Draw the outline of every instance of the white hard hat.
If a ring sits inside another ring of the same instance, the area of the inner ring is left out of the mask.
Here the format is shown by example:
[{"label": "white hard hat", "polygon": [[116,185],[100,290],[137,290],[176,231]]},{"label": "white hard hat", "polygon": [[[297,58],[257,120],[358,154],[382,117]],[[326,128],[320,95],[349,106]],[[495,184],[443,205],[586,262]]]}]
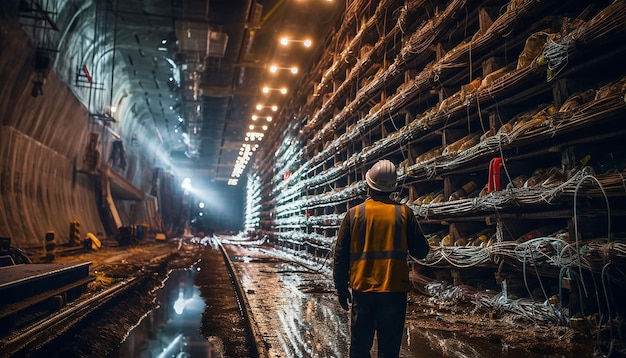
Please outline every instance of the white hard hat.
[{"label": "white hard hat", "polygon": [[372,166],[370,170],[368,170],[365,177],[368,185],[371,189],[382,192],[393,192],[397,186],[397,175],[395,166],[390,160],[380,160]]}]

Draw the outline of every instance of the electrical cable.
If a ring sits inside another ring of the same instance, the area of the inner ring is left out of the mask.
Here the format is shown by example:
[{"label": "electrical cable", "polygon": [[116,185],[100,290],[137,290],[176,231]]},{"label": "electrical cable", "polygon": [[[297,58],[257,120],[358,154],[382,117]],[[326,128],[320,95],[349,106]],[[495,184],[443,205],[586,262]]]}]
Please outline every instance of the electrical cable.
[{"label": "electrical cable", "polygon": [[502,147],[502,140],[501,142],[502,136],[498,136],[498,146],[500,154],[500,157],[502,161],[502,166],[504,170],[508,180],[509,185],[510,184],[512,184],[512,180],[506,165],[506,160],[504,157],[504,155]]},{"label": "electrical cable", "polygon": [[485,128],[483,121],[482,113],[478,96],[475,96],[476,100],[478,116],[479,116],[479,122],[481,126],[483,133],[483,134],[488,132],[487,131]]},{"label": "electrical cable", "polygon": [[610,286],[607,287],[605,277],[607,276],[606,272],[607,268],[612,264],[608,263],[603,266],[601,276],[604,293],[607,305],[608,316],[607,323],[609,327],[609,349],[608,353],[604,353],[600,344],[600,335],[602,324],[601,318],[598,323],[598,333],[596,339],[596,347],[600,353],[604,357],[610,357],[614,349],[614,343],[613,326],[612,321],[613,315],[611,311],[611,307],[610,298]]},{"label": "electrical cable", "polygon": [[[578,191],[581,185],[585,180],[590,179],[598,185],[602,192],[604,196],[607,207],[607,215],[608,219],[607,230],[607,242],[610,242],[611,232],[611,218],[610,207],[606,193],[601,183],[595,176],[591,175],[585,175],[577,184],[574,191],[573,213],[574,219],[574,232],[576,247],[576,252],[580,257],[579,237],[578,222],[577,207],[577,203]],[[581,280],[583,280],[582,273],[582,267],[583,266],[579,265],[579,272],[581,276]],[[586,286],[583,281],[583,287],[585,290],[585,295],[588,296],[588,293],[586,289]]]}]

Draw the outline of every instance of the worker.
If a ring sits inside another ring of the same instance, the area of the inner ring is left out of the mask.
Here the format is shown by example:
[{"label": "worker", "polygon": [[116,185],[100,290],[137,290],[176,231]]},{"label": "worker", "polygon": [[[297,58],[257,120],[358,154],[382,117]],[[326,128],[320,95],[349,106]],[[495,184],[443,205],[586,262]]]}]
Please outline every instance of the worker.
[{"label": "worker", "polygon": [[341,223],[334,249],[333,278],[341,307],[348,312],[351,303],[350,323],[351,321],[350,357],[369,357],[375,333],[377,335],[378,357],[398,357],[403,334],[407,303],[407,293],[410,289],[407,252],[416,259],[424,258],[428,254],[429,246],[419,227],[417,220],[409,207],[392,200],[389,195],[397,189],[397,176],[395,164],[388,160],[380,160],[372,166],[365,176],[368,187],[368,197],[363,203],[349,209]]}]

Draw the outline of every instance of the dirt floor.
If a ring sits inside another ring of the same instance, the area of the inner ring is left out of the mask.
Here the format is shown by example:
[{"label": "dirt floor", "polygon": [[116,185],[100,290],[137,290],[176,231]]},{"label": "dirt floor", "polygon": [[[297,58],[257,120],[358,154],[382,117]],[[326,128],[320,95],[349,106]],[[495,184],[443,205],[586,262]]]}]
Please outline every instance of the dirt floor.
[{"label": "dirt floor", "polygon": [[133,328],[148,312],[160,305],[155,299],[154,291],[160,286],[170,270],[188,268],[200,259],[203,248],[196,245],[184,245],[178,241],[161,242],[157,241],[147,241],[133,247],[118,247],[114,241],[108,242],[104,241],[100,250],[87,252],[80,250],[71,254],[59,253],[54,262],[91,262],[90,273],[96,277],[88,286],[81,299],[97,294],[114,283],[133,277],[141,278],[139,284],[101,308],[87,320],[82,321],[58,340],[29,355],[33,357],[111,357],[129,330]]},{"label": "dirt floor", "polygon": [[[333,288],[327,261],[313,261],[275,248],[270,245],[254,246],[232,242],[227,246],[233,253],[234,264],[243,285],[249,293],[248,297],[262,332],[266,334],[265,339],[272,343],[269,356],[289,356],[346,357],[349,324],[347,315],[339,306]],[[429,296],[414,292],[410,294],[405,334],[401,353],[402,357],[594,357],[595,340],[591,330],[586,332],[572,329],[568,327],[529,321],[513,314],[490,312],[484,309],[477,309],[474,303],[462,299],[440,302]],[[279,328],[272,333],[270,327]],[[617,351],[611,356],[619,356]]]},{"label": "dirt floor", "polygon": [[219,337],[222,343],[223,355],[227,357],[249,357],[253,355],[253,339],[243,318],[240,303],[235,293],[231,276],[223,259],[221,251],[214,247],[209,246],[204,250],[200,264],[201,269],[195,277],[195,284],[199,287],[201,295],[206,301],[206,309],[202,316],[202,334],[207,337]]},{"label": "dirt floor", "polygon": [[426,335],[429,349],[433,355],[438,351],[443,356],[457,356],[462,353],[477,357],[594,357],[595,342],[592,335],[574,330],[564,326],[557,326],[550,324],[530,322],[513,314],[501,314],[494,317],[492,312],[476,311],[473,303],[461,302],[444,306],[429,303],[430,297],[419,295],[411,295],[407,315],[407,326],[414,326],[413,330],[430,330],[437,333],[433,335]]},{"label": "dirt floor", "polygon": [[[402,356],[423,357],[601,357],[596,351],[595,336],[591,329],[576,329],[529,321],[511,314],[496,314],[476,309],[476,305],[470,302],[435,303],[430,297],[417,293],[411,293],[407,318],[407,330]],[[60,262],[92,262],[91,271],[96,277],[86,294],[92,294],[116,280],[138,274],[146,279],[141,287],[128,293],[123,300],[110,303],[95,320],[81,325],[65,338],[72,341],[72,348],[63,353],[64,345],[58,346],[60,356],[109,356],[126,332],[138,322],[146,312],[158,304],[150,293],[156,288],[171,269],[188,267],[199,260],[207,260],[202,266],[220,258],[215,248],[176,240],[165,242],[149,242],[130,248],[104,245],[98,252],[80,253],[56,258]],[[346,339],[347,315],[340,309],[333,291],[328,271],[320,270],[314,278],[300,279],[307,274],[307,261],[265,244],[258,247],[246,246],[245,251],[239,251],[235,261],[239,273],[245,268],[240,265],[253,262],[255,253],[262,252],[265,261],[273,264],[274,268],[259,269],[265,275],[289,275],[297,284],[291,285],[292,293],[308,305],[300,315],[309,315],[298,321],[317,320],[325,321],[326,333],[319,331],[317,335],[328,335],[324,340]],[[203,315],[203,336],[219,336],[226,346],[223,357],[241,357],[248,356],[246,335],[239,312],[239,302],[221,292],[214,290],[216,286],[228,287],[231,279],[220,269],[206,267],[195,280],[207,304],[207,309]],[[344,343],[326,356],[343,356],[348,343]],[[253,288],[245,290],[252,300],[263,299]],[[326,307],[322,313],[311,313],[311,306],[320,303]],[[273,301],[265,301],[269,311],[283,308],[271,306]],[[285,276],[276,276],[273,282],[285,282]],[[278,259],[267,260],[268,253],[276,253]],[[611,352],[612,357],[624,356],[619,350]],[[343,332],[330,332],[329,329],[337,329]],[[298,266],[297,262],[303,262],[304,266]],[[322,356],[311,353],[307,356]],[[255,277],[243,279],[253,281]]]}]

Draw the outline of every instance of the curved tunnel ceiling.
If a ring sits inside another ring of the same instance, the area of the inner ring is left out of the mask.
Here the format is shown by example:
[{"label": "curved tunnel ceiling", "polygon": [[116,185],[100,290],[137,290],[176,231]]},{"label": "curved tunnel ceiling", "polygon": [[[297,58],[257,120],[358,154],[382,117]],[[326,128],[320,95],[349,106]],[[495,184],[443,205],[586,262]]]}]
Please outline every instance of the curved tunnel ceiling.
[{"label": "curved tunnel ceiling", "polygon": [[[288,97],[273,93],[263,94],[261,90],[263,86],[288,88],[302,78],[316,53],[315,48],[278,47],[279,36],[286,34],[294,38],[307,36],[317,44],[323,42],[329,28],[326,22],[339,17],[341,4],[320,0],[299,1],[293,0],[243,1],[221,0],[96,0],[92,2],[69,0],[56,2],[57,21],[60,28],[59,53],[55,66],[58,72],[69,74],[66,78],[74,77],[73,90],[93,115],[114,122],[111,126],[125,141],[134,143],[146,158],[154,158],[155,165],[211,181],[228,181],[231,177],[254,114],[267,115],[268,110],[255,110],[256,105],[278,105],[279,110],[268,115],[277,116]],[[299,74],[281,73],[272,76],[268,70],[271,64],[288,67],[299,66]],[[88,72],[92,82],[88,91],[84,77]],[[269,131],[278,129],[276,123],[266,123]]]}]

